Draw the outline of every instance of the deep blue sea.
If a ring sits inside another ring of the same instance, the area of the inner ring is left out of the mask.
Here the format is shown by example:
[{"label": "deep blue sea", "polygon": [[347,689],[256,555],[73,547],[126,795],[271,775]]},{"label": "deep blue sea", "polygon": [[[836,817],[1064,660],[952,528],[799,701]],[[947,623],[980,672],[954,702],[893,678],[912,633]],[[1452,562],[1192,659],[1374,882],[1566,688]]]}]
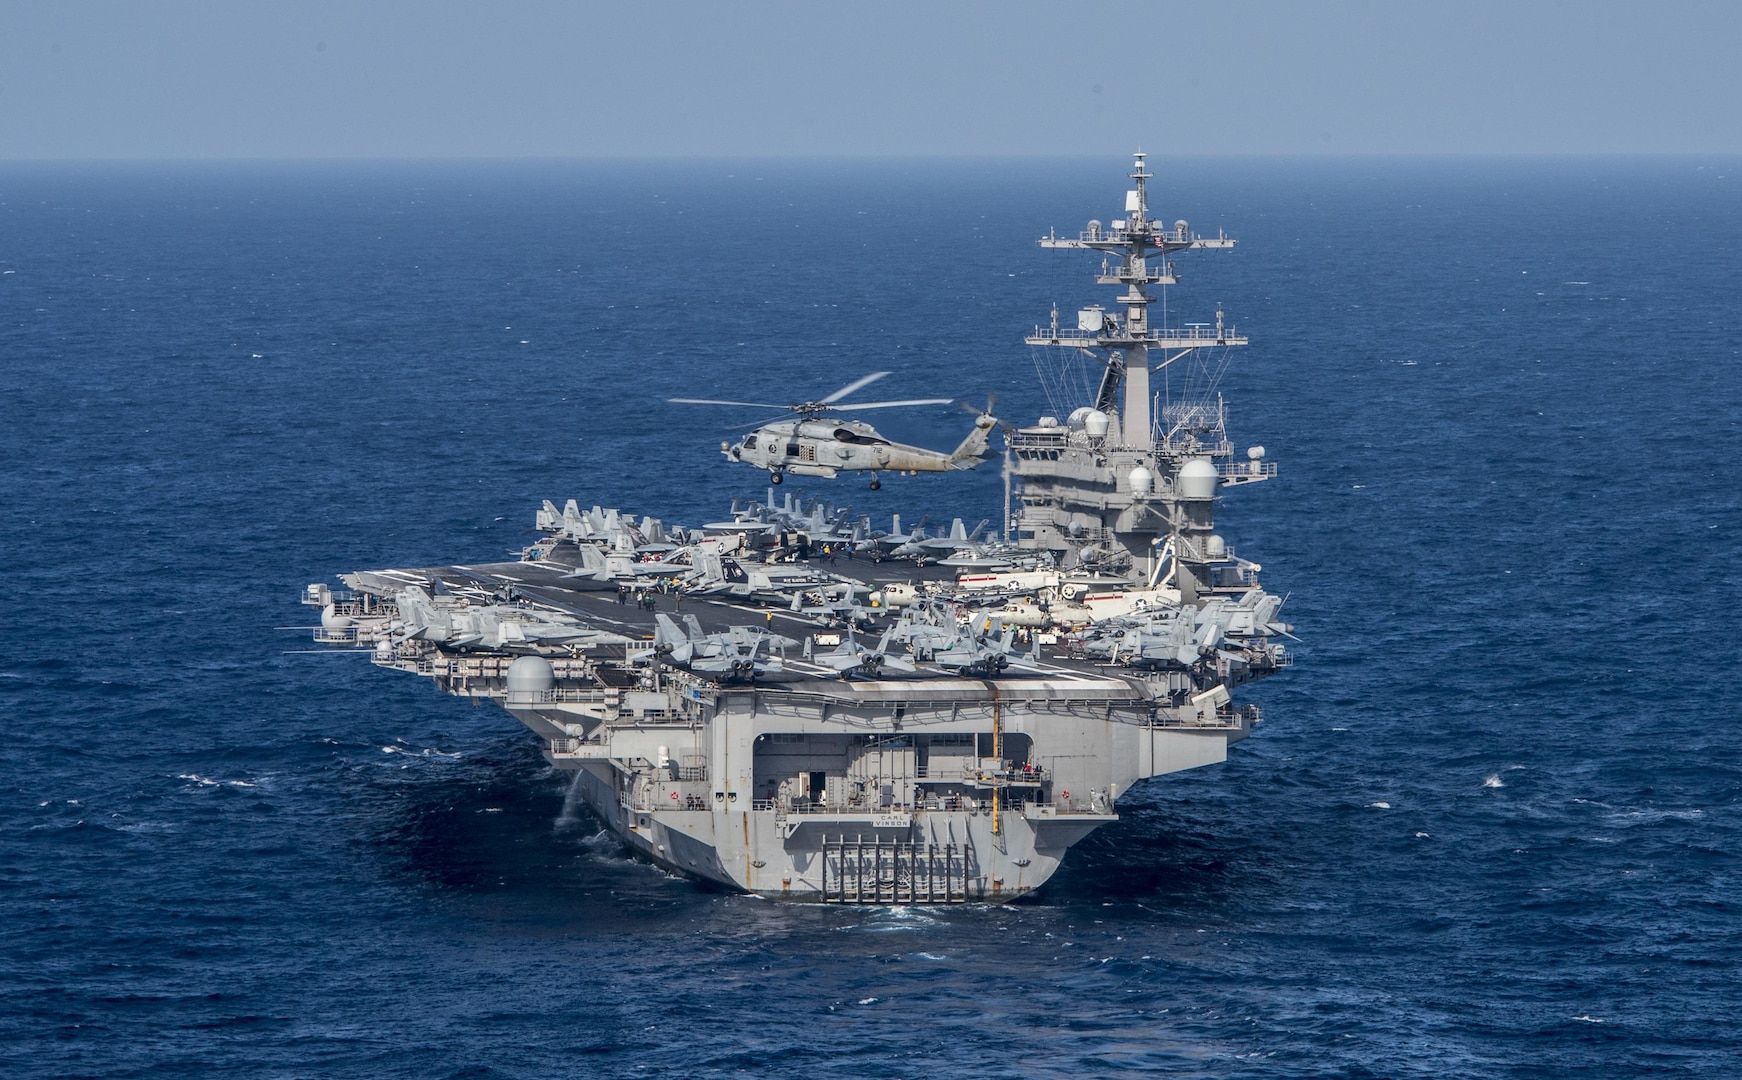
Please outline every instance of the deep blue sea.
[{"label": "deep blue sea", "polygon": [[[578,499],[700,524],[764,485],[716,452],[740,413],[665,404],[671,395],[796,400],[884,369],[886,396],[989,395],[1012,420],[1050,411],[1021,335],[1051,312],[1106,299],[1087,256],[1040,251],[1037,236],[1117,216],[1130,160],[1117,147],[1095,162],[0,166],[0,508],[7,610],[0,680],[0,1074],[9,1077],[1501,1077],[1742,1076],[1741,736],[1742,556],[1742,160],[1154,160],[1153,209],[1241,240],[1234,252],[1181,255],[1170,318],[1209,322],[1218,303],[1251,341],[1222,380],[1237,444],[1263,443],[1282,475],[1225,498],[1219,530],[1264,569],[1301,638],[1295,668],[1251,690],[1267,719],[1225,764],[1140,785],[1032,903],[904,911],[787,905],[708,891],[623,857],[511,718],[306,642],[300,587],[350,569],[493,560],[525,544],[539,499]],[[988,472],[788,487],[886,518],[997,517],[1001,487]],[[968,422],[958,409],[878,415],[887,434],[949,447]]]}]

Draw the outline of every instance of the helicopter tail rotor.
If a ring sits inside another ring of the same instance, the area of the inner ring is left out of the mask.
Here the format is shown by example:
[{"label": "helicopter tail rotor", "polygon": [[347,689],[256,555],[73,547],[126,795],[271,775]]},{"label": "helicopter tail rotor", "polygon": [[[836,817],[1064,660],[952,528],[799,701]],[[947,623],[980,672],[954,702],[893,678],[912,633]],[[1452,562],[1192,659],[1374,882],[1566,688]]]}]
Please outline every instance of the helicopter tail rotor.
[{"label": "helicopter tail rotor", "polygon": [[963,410],[976,417],[992,417],[996,419],[994,411],[999,396],[995,391],[988,395],[986,407],[982,410],[965,401],[956,402]]}]

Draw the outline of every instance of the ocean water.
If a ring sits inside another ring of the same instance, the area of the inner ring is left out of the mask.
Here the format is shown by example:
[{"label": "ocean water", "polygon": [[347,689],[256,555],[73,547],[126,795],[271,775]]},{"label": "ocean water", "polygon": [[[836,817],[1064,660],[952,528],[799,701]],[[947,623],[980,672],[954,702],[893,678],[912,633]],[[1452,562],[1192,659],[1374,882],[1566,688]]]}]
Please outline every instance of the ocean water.
[{"label": "ocean water", "polygon": [[[1252,689],[1267,721],[1225,764],[1140,785],[1030,903],[908,910],[785,905],[709,891],[624,858],[509,717],[305,643],[299,588],[347,569],[493,559],[523,544],[539,499],[577,498],[695,523],[764,488],[714,449],[746,415],[665,404],[667,396],[811,397],[878,369],[891,396],[999,395],[1003,416],[1054,411],[1020,336],[1050,312],[1104,299],[1086,257],[1039,251],[1035,237],[1117,213],[1126,159],[1071,162],[3,166],[0,170],[0,493],[9,613],[0,673],[0,1074],[10,1077],[1098,1076],[1345,1077],[1742,1076],[1737,880],[1742,839],[1738,589],[1742,161],[1159,161],[1157,212],[1240,238],[1236,251],[1182,256],[1170,317],[1209,322],[1218,303],[1253,342],[1221,377],[1236,441],[1266,445],[1282,476],[1225,498],[1220,530],[1264,571],[1302,637],[1294,669]],[[802,486],[876,516],[997,517],[999,481],[993,473]],[[968,418],[946,407],[878,420],[895,437],[951,446]]]}]

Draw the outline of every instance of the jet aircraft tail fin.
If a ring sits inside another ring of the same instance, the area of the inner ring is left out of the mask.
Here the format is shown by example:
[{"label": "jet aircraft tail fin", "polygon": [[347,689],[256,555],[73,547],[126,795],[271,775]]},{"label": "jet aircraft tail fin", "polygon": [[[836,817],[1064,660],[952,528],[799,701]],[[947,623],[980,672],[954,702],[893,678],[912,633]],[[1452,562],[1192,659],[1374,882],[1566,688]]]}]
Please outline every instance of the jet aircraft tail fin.
[{"label": "jet aircraft tail fin", "polygon": [[719,543],[715,541],[706,541],[695,548],[693,562],[704,582],[713,583],[726,580]]}]

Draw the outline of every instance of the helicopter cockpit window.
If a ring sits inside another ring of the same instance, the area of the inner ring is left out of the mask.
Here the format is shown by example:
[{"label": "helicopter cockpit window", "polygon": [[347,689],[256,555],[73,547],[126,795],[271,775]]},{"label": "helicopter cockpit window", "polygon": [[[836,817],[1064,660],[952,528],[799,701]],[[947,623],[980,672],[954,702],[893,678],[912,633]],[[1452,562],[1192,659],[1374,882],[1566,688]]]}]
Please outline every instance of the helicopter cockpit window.
[{"label": "helicopter cockpit window", "polygon": [[753,433],[744,438],[743,445],[745,449],[756,449],[758,441],[757,435]]},{"label": "helicopter cockpit window", "polygon": [[834,436],[839,442],[861,445],[888,445],[887,440],[865,435],[848,428],[843,427],[835,429]]}]

